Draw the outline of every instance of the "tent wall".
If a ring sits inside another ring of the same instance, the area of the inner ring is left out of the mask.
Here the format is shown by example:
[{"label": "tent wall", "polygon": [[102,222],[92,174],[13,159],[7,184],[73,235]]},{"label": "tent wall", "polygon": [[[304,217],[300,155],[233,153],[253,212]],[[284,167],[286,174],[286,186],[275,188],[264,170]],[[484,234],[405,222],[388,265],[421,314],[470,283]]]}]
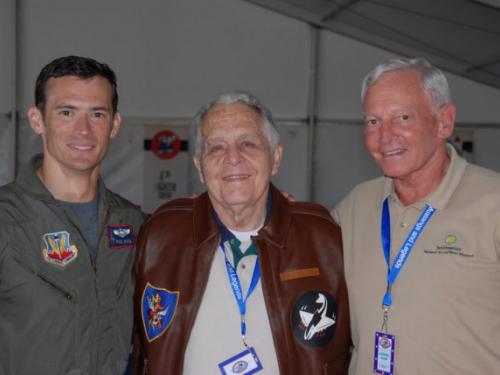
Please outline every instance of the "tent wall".
[{"label": "tent wall", "polygon": [[[308,25],[240,0],[152,0],[144,2],[121,0],[70,2],[63,0],[18,0],[18,83],[18,107],[21,114],[19,125],[19,163],[26,161],[41,146],[29,128],[24,114],[33,102],[34,81],[40,68],[54,57],[70,54],[88,55],[109,63],[117,73],[119,81],[120,109],[124,118],[123,132],[113,145],[103,170],[106,181],[111,188],[140,204],[142,199],[142,138],[142,125],[148,123],[168,123],[174,121],[187,124],[197,109],[215,94],[229,90],[246,89],[258,95],[269,107],[278,121],[285,148],[284,164],[275,182],[301,200],[307,196],[305,180],[309,166],[305,158],[307,143],[307,109],[310,71],[311,29]],[[377,63],[393,55],[387,52],[327,31],[319,31],[316,141],[314,145],[313,182],[313,199],[331,208],[355,183],[380,174],[363,148],[359,86],[362,77]],[[499,109],[500,91],[448,74],[461,125],[475,127],[475,161],[500,171],[500,114]],[[4,87],[0,85],[0,129],[2,125],[6,93]],[[4,82],[4,61],[0,54],[0,84]],[[9,175],[0,162],[0,178]],[[0,130],[0,145],[6,143]]]},{"label": "tent wall", "polygon": [[16,69],[15,65],[16,57],[16,6],[15,0],[5,0],[0,2],[0,185],[6,183],[14,177],[15,161],[15,150],[16,136],[15,131],[16,117],[11,115],[15,112],[16,102]]}]

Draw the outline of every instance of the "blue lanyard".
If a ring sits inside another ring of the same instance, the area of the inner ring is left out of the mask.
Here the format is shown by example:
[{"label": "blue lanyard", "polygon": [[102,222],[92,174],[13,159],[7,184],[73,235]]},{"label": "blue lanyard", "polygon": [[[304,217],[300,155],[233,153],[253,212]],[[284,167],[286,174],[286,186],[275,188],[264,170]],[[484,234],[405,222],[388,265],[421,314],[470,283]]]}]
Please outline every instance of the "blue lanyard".
[{"label": "blue lanyard", "polygon": [[389,308],[392,304],[392,300],[391,289],[401,270],[404,266],[418,238],[436,210],[436,209],[429,205],[426,205],[424,210],[406,239],[398,253],[391,267],[390,264],[391,231],[390,226],[390,219],[388,199],[386,198],[383,204],[381,227],[381,240],[385,258],[388,267],[387,284],[387,290],[383,298],[383,308]]},{"label": "blue lanyard", "polygon": [[248,299],[254,291],[257,285],[260,278],[260,266],[259,261],[257,258],[251,281],[246,297],[243,297],[243,292],[239,278],[235,270],[229,261],[226,254],[224,250],[223,244],[221,242],[220,247],[224,255],[226,268],[229,281],[232,291],[238,305],[241,318],[241,334],[244,340],[246,333],[246,323],[245,319],[246,311],[246,303]]}]

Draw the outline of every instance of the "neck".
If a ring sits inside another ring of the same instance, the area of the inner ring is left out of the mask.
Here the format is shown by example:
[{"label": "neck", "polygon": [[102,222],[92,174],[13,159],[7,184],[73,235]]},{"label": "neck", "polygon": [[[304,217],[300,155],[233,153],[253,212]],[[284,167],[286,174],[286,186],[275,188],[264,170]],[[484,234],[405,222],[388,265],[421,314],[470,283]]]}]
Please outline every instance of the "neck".
[{"label": "neck", "polygon": [[396,193],[401,202],[405,205],[410,205],[427,196],[437,189],[446,174],[448,168],[450,163],[450,160],[445,151],[443,156],[436,160],[431,162],[423,171],[412,174],[403,178],[394,178],[394,184]]},{"label": "neck", "polygon": [[78,203],[89,202],[96,198],[97,189],[98,171],[95,171],[90,174],[70,174],[61,169],[47,168],[44,163],[36,172],[38,176],[45,186],[54,197],[55,199],[67,202]]},{"label": "neck", "polygon": [[227,228],[238,231],[250,231],[261,227],[265,221],[266,211],[266,201],[264,200],[263,204],[256,203],[256,204],[242,207],[236,206],[225,206],[212,202],[214,209],[222,222]]}]

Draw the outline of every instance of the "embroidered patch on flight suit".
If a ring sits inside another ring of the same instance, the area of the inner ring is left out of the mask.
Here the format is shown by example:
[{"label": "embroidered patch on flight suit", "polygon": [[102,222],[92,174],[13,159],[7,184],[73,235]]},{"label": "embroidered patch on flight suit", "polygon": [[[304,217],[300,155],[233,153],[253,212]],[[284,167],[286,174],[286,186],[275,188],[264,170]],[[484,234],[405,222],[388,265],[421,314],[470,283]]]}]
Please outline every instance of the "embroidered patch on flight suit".
[{"label": "embroidered patch on flight suit", "polygon": [[66,231],[59,231],[61,232],[45,233],[42,238],[46,247],[41,250],[45,261],[58,266],[65,267],[77,258],[78,252],[77,246],[70,243],[70,234]]},{"label": "embroidered patch on flight suit", "polygon": [[296,338],[302,343],[314,347],[319,347],[327,345],[333,337],[336,327],[336,322],[337,306],[333,297],[328,293],[321,291],[308,291],[299,297],[292,310],[292,329]]},{"label": "embroidered patch on flight suit", "polygon": [[149,342],[153,341],[163,334],[167,329],[171,323],[174,317],[177,305],[179,295],[179,291],[172,292],[166,289],[155,287],[148,282],[144,289],[142,297],[142,304],[141,308],[143,324],[146,336]]},{"label": "embroidered patch on flight suit", "polygon": [[133,226],[129,224],[108,224],[107,227],[107,231],[109,242],[109,248],[114,249],[133,248],[135,243],[134,238]]}]

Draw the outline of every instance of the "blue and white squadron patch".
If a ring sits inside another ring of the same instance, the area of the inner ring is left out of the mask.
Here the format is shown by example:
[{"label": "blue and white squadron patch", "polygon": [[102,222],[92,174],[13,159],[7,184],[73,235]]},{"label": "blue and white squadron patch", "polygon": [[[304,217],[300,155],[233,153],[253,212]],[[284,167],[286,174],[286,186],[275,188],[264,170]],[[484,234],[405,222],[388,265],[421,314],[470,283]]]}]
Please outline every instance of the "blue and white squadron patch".
[{"label": "blue and white squadron patch", "polygon": [[70,243],[70,234],[66,231],[59,231],[61,232],[45,233],[42,238],[45,246],[42,250],[42,253],[45,261],[58,266],[65,267],[77,258],[78,252],[77,246]]},{"label": "blue and white squadron patch", "polygon": [[177,305],[179,295],[179,291],[173,292],[166,289],[155,287],[148,282],[145,287],[142,297],[142,309],[141,307],[143,325],[144,327],[146,336],[149,342],[153,341],[163,334],[167,329],[171,323],[174,317]]},{"label": "blue and white squadron patch", "polygon": [[109,248],[116,249],[133,248],[135,244],[133,226],[129,224],[108,224],[107,227],[107,231],[109,242]]}]

